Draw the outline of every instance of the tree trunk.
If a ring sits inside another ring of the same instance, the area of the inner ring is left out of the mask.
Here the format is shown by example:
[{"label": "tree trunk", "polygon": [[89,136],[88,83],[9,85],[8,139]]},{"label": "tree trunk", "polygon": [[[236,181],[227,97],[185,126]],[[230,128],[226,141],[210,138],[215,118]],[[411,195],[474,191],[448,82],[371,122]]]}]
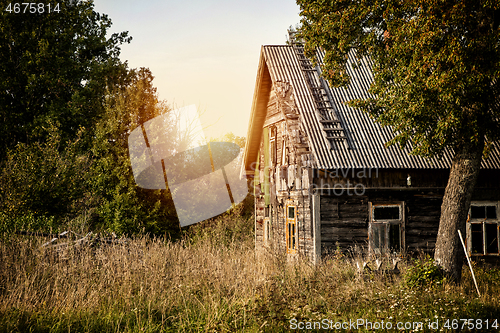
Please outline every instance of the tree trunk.
[{"label": "tree trunk", "polygon": [[466,223],[472,195],[476,182],[480,167],[484,145],[484,136],[478,143],[474,144],[470,143],[463,145],[455,150],[455,154],[450,172],[449,179],[445,191],[441,208],[441,214],[434,258],[436,262],[454,282],[460,283],[461,277],[462,266],[465,255],[458,234],[458,229],[465,236]]}]

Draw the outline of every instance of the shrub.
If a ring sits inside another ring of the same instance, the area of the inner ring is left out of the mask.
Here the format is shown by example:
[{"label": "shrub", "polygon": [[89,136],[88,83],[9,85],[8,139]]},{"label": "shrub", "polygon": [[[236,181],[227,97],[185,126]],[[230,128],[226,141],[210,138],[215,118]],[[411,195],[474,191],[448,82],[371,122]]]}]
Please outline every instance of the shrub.
[{"label": "shrub", "polygon": [[48,133],[48,140],[44,143],[19,144],[12,150],[8,151],[7,158],[3,163],[0,178],[0,184],[2,189],[0,207],[4,227],[10,230],[24,228],[40,231],[47,231],[53,228],[57,229],[67,220],[75,217],[85,208],[86,204],[84,196],[87,172],[91,163],[87,154],[80,154],[81,135],[85,129],[80,129],[75,140],[62,144],[59,129],[54,125],[46,129]]},{"label": "shrub", "polygon": [[413,265],[408,268],[404,276],[405,285],[410,288],[415,288],[425,286],[440,285],[445,281],[445,277],[443,271],[436,265],[434,261],[430,256],[426,255],[424,258],[418,259],[413,259]]}]

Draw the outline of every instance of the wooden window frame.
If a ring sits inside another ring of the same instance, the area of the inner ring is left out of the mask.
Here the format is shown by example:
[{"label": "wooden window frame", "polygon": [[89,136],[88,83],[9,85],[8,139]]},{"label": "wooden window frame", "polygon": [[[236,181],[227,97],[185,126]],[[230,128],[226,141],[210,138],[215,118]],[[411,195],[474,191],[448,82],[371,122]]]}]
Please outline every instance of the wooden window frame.
[{"label": "wooden window frame", "polygon": [[[405,202],[398,202],[376,203],[369,202],[369,220],[368,227],[369,249],[369,253],[377,255],[384,255],[393,252],[389,247],[390,233],[391,226],[399,226],[399,245],[397,251],[393,251],[399,254],[405,247]],[[399,211],[399,219],[383,219],[375,220],[374,218],[376,209],[381,207],[398,207]],[[375,247],[374,227],[381,228],[383,231],[383,238],[384,244],[381,246]]]},{"label": "wooden window frame", "polygon": [[270,152],[269,157],[270,155],[270,165],[273,167],[277,165],[277,139],[276,141],[277,135],[277,129],[274,125],[270,127],[270,134],[269,138],[270,142],[269,146]]},{"label": "wooden window frame", "polygon": [[283,136],[282,143],[281,158],[280,163],[281,165],[285,165],[286,155],[286,140]]},{"label": "wooden window frame", "polygon": [[270,219],[271,218],[268,217],[264,218],[264,229],[263,231],[264,245],[269,245],[271,238],[271,226]]},{"label": "wooden window frame", "polygon": [[[467,244],[467,251],[470,256],[500,256],[500,202],[496,201],[472,201],[469,210],[467,222],[467,230],[466,228],[467,238],[466,242]],[[495,206],[496,215],[496,219],[482,218],[472,218],[471,215],[472,206],[478,207]],[[498,252],[489,253],[487,250],[487,238],[486,225],[491,224],[496,225],[496,229],[497,247]],[[482,241],[482,253],[472,252],[472,225],[481,225]]]},{"label": "wooden window frame", "polygon": [[[292,204],[287,204],[285,207],[285,217],[286,221],[285,228],[286,240],[286,244],[287,254],[296,254],[298,246],[298,234],[297,236],[298,231],[297,226],[297,209],[296,205]],[[294,217],[292,218],[289,217],[289,208],[293,208],[294,210]]]}]

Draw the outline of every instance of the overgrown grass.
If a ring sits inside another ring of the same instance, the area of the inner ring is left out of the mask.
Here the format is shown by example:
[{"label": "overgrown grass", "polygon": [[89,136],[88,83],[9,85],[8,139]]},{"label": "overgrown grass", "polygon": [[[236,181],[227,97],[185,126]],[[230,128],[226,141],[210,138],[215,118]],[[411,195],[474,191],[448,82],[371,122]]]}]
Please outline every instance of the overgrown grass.
[{"label": "overgrown grass", "polygon": [[[471,318],[476,319],[500,319],[500,270],[475,267],[483,297],[477,297],[469,271],[464,269],[463,285],[457,287],[442,280],[422,279],[411,287],[407,284],[409,274],[418,274],[412,264],[400,264],[402,273],[398,276],[370,273],[359,275],[349,257],[335,256],[316,267],[300,259],[292,263],[283,256],[254,251],[253,221],[233,218],[194,227],[184,241],[173,242],[145,237],[134,238],[126,244],[100,245],[79,249],[75,248],[59,253],[40,247],[44,239],[16,236],[3,237],[0,246],[0,332],[178,332],[220,331],[275,332],[290,330],[290,320],[295,318],[297,322],[320,322],[325,319],[334,322],[347,322],[362,319],[374,322],[425,322],[423,331],[431,331],[426,320],[438,320],[441,329],[447,319]],[[361,325],[359,331],[370,331]]]}]

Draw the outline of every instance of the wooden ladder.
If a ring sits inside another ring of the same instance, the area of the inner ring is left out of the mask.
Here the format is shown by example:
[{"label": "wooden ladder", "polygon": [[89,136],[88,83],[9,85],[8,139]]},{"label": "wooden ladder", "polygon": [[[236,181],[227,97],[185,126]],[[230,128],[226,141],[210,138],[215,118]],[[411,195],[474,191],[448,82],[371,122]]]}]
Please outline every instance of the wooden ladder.
[{"label": "wooden ladder", "polygon": [[303,43],[297,40],[295,31],[289,30],[289,34],[290,42],[293,48],[304,76],[306,82],[311,92],[319,118],[320,125],[325,134],[324,136],[328,141],[330,145],[330,149],[335,149],[335,143],[342,143],[347,144],[347,138],[344,130],[341,125],[341,122],[336,115],[335,110],[322,83],[318,70],[314,68],[310,60],[305,56]]}]

